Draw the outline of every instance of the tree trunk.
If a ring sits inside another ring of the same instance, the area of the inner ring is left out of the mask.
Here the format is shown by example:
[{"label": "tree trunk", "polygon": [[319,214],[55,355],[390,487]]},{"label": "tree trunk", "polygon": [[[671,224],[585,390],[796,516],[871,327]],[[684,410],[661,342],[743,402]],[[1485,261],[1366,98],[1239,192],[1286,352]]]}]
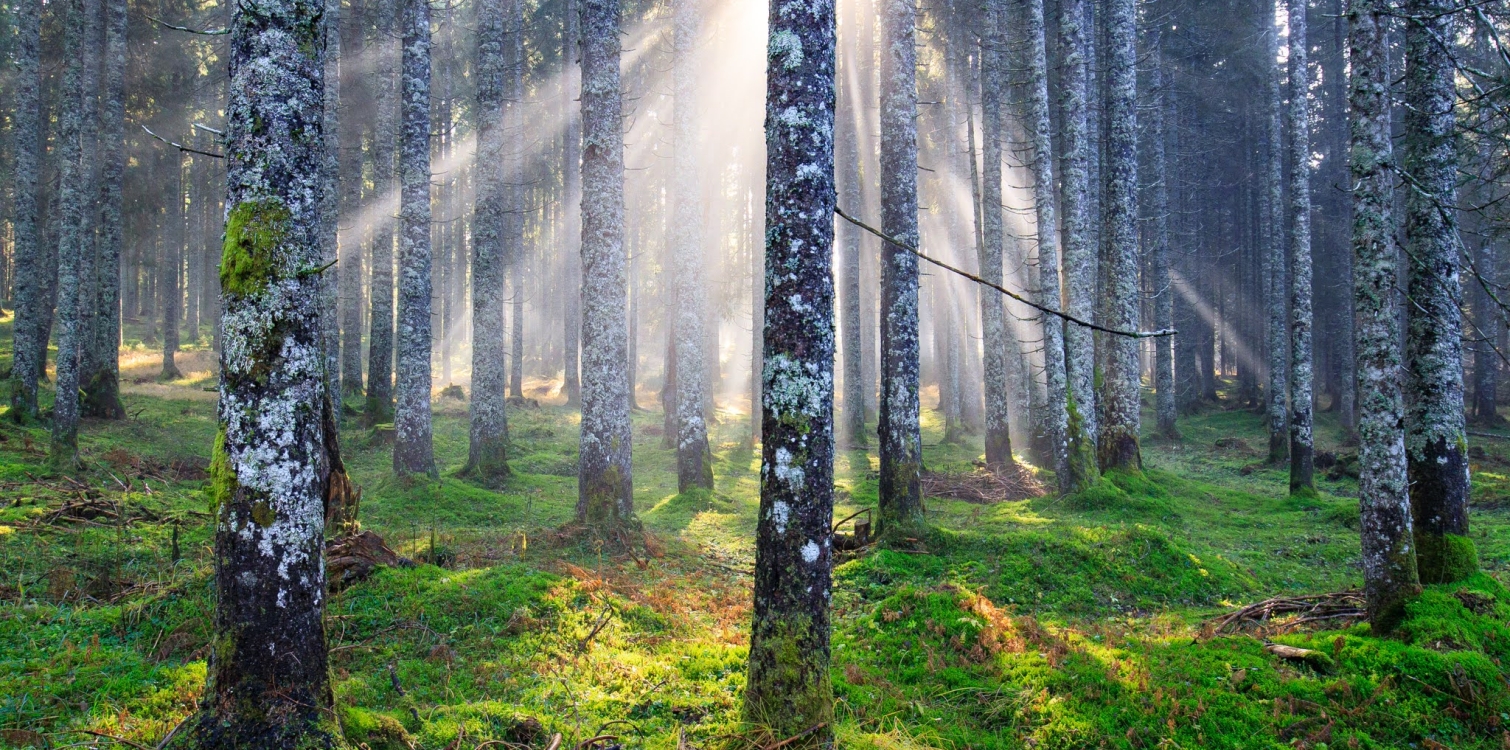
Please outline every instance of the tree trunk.
[{"label": "tree trunk", "polygon": [[320,276],[306,273],[321,260],[319,196],[323,116],[324,0],[268,0],[234,5],[230,39],[230,95],[227,107],[228,214],[221,274],[224,298],[219,432],[211,466],[211,486],[219,520],[215,539],[216,606],[208,685],[198,713],[179,735],[184,748],[328,747],[338,742],[322,620],[325,585],[323,559],[324,507],[330,488],[346,484],[323,374]]},{"label": "tree trunk", "polygon": [[624,245],[624,196],[622,106],[620,87],[620,14],[618,0],[581,0],[583,153],[582,158],[582,407],[577,518],[606,536],[615,535],[633,519],[630,403],[627,343],[627,260]]},{"label": "tree trunk", "polygon": [[10,417],[25,424],[37,418],[38,374],[45,365],[46,349],[38,340],[37,333],[45,313],[44,292],[45,251],[41,239],[41,175],[44,140],[41,91],[41,3],[20,3],[15,12],[14,81],[11,102],[14,154],[13,252],[15,280],[13,298],[15,309],[10,397]]},{"label": "tree trunk", "polygon": [[[360,396],[364,389],[362,341],[363,261],[362,241],[365,228],[353,226],[340,240],[339,295],[342,308],[341,369],[341,392],[344,397]],[[354,115],[343,119],[344,131],[338,140],[346,146],[339,151],[341,172],[341,216],[348,220],[361,214],[364,156],[361,147],[364,120]],[[342,29],[341,50],[349,60],[363,60],[368,53],[364,41],[364,26],[366,19],[359,6],[353,6],[353,18],[348,19]],[[351,102],[366,101],[365,73],[357,64],[342,66],[340,88]]]},{"label": "tree trunk", "polygon": [[[1169,103],[1164,81],[1163,60],[1159,37],[1154,37],[1155,50],[1149,65],[1150,87],[1153,98],[1149,108],[1151,119],[1149,130],[1152,167],[1154,171],[1152,193],[1153,202],[1151,262],[1150,266],[1154,296],[1154,327],[1163,330],[1174,328],[1174,290],[1171,285],[1170,261],[1169,198],[1169,174],[1166,155],[1166,115]],[[1158,432],[1168,439],[1177,440],[1179,436],[1176,420],[1178,411],[1174,382],[1174,336],[1154,339],[1155,353],[1154,377],[1156,393],[1156,415]]]},{"label": "tree trunk", "polygon": [[[919,386],[919,273],[917,256],[889,243],[883,245],[881,291],[882,321],[881,330],[882,370],[879,428],[880,457],[879,526],[883,529],[913,526],[922,520],[923,510],[920,487],[921,453]],[[884,0],[882,49],[880,170],[883,232],[913,247],[918,247],[917,192],[917,104],[915,36],[916,8],[912,0]]]},{"label": "tree trunk", "polygon": [[523,48],[524,28],[522,0],[511,0],[504,5],[505,15],[504,142],[505,150],[503,154],[505,169],[503,192],[504,203],[503,230],[504,256],[511,275],[510,292],[511,313],[509,317],[510,328],[509,387],[511,396],[522,399],[524,344],[524,265],[527,255],[524,240],[524,186],[527,181],[523,166],[524,102],[523,72],[525,61]]},{"label": "tree trunk", "polygon": [[1408,267],[1406,420],[1410,497],[1420,578],[1423,583],[1451,583],[1478,572],[1477,552],[1468,534],[1469,472],[1464,421],[1458,233],[1456,212],[1457,144],[1455,136],[1455,66],[1452,50],[1444,46],[1454,40],[1454,0],[1407,0],[1404,8],[1406,49],[1404,171],[1413,182],[1405,201],[1405,238]]},{"label": "tree trunk", "polygon": [[1291,134],[1289,161],[1291,184],[1290,211],[1290,355],[1290,490],[1291,494],[1315,495],[1314,468],[1313,342],[1310,164],[1311,156],[1308,53],[1306,26],[1307,0],[1287,0],[1289,24],[1289,101],[1287,111]]},{"label": "tree trunk", "polygon": [[504,135],[501,119],[504,102],[504,79],[508,62],[505,53],[508,31],[503,3],[518,0],[482,0],[477,7],[476,55],[474,59],[477,71],[476,106],[478,145],[472,237],[473,246],[471,279],[473,328],[471,374],[469,453],[465,472],[485,481],[496,481],[509,473],[507,462],[508,430],[505,399],[503,332],[503,274],[504,252],[501,234],[504,211],[503,157]]},{"label": "tree trunk", "polygon": [[[1102,269],[1103,279],[1101,294],[1102,324],[1123,331],[1139,328],[1141,303],[1137,193],[1136,49],[1137,17],[1135,0],[1108,0],[1105,12],[1108,42],[1105,55],[1107,88],[1105,111],[1106,139],[1104,198],[1107,263]],[[1137,338],[1106,335],[1103,344],[1106,365],[1099,402],[1105,420],[1099,430],[1099,461],[1102,471],[1141,469],[1139,433],[1141,411],[1139,390],[1141,373]]]},{"label": "tree trunk", "polygon": [[1499,316],[1497,307],[1487,287],[1498,282],[1499,249],[1494,238],[1482,241],[1474,263],[1479,278],[1469,282],[1473,290],[1473,310],[1476,327],[1473,354],[1474,381],[1473,412],[1476,423],[1486,427],[1498,427],[1504,424],[1497,412],[1498,373],[1501,361],[1495,347],[1498,332],[1505,327]]},{"label": "tree trunk", "polygon": [[1268,76],[1269,110],[1266,114],[1267,131],[1263,203],[1265,235],[1263,265],[1266,293],[1264,305],[1267,313],[1266,335],[1268,372],[1267,421],[1269,435],[1268,462],[1275,465],[1283,465],[1288,459],[1288,412],[1289,366],[1287,320],[1288,314],[1283,222],[1280,218],[1283,199],[1283,177],[1281,113],[1283,109],[1281,80],[1283,72],[1278,63],[1279,37],[1272,14],[1260,11],[1269,53],[1263,58],[1273,64]]},{"label": "tree trunk", "polygon": [[[840,252],[839,282],[840,346],[843,370],[843,424],[841,436],[845,444],[853,448],[862,448],[868,445],[866,423],[864,357],[863,339],[867,333],[863,324],[861,261],[863,230],[840,220],[836,230],[842,239],[837,246]],[[839,180],[843,207],[850,212],[864,211],[862,187],[863,174],[861,154],[859,113],[866,111],[862,95],[861,76],[870,76],[870,63],[855,52],[843,58],[842,99],[847,116],[837,117],[836,145],[842,152]],[[849,3],[845,6],[853,9],[843,24],[845,31],[858,33],[862,27],[856,12],[858,3]],[[868,49],[868,45],[858,44],[849,48]]]},{"label": "tree trunk", "polygon": [[1353,250],[1356,353],[1360,395],[1359,452],[1362,554],[1368,614],[1376,634],[1391,631],[1404,615],[1404,603],[1420,591],[1407,480],[1401,377],[1400,332],[1397,303],[1397,249],[1393,244],[1391,142],[1387,27],[1391,10],[1383,0],[1351,0],[1349,16],[1351,142],[1350,165],[1354,212]]},{"label": "tree trunk", "polygon": [[[1050,112],[1047,36],[1043,0],[1029,0],[1027,7],[1030,82],[1028,123],[1033,143],[1034,200],[1038,255],[1040,302],[1054,309],[1064,309],[1061,290],[1059,234]],[[1048,448],[1048,457],[1063,490],[1071,489],[1065,484],[1069,477],[1067,444],[1066,377],[1063,321],[1056,316],[1041,315],[1046,390],[1043,420],[1039,427],[1043,441]]]},{"label": "tree trunk", "polygon": [[[579,8],[580,0],[564,0],[563,100],[564,138],[563,192],[566,206],[581,206],[581,161],[582,139],[580,112],[573,110],[573,103],[579,99],[581,89],[580,48],[581,38]],[[580,347],[582,327],[582,269],[579,243],[582,237],[581,214],[567,207],[563,247],[565,272],[564,336],[563,340],[564,366],[563,388],[569,406],[578,406],[581,401]]]},{"label": "tree trunk", "polygon": [[96,242],[94,322],[85,345],[91,349],[86,359],[90,366],[81,374],[83,415],[105,419],[123,419],[126,413],[119,394],[119,355],[121,334],[120,263],[124,243],[123,194],[125,163],[125,88],[127,9],[125,0],[104,0],[105,37],[99,155],[100,167],[99,229]]},{"label": "tree trunk", "polygon": [[697,87],[698,64],[696,52],[701,25],[700,0],[675,0],[672,5],[673,21],[674,150],[672,256],[677,305],[671,312],[676,361],[677,385],[675,392],[677,473],[679,491],[713,487],[712,457],[704,414],[705,389],[707,385],[704,320],[707,306],[702,227],[703,211],[699,181]]},{"label": "tree trunk", "polygon": [[[1061,0],[1060,48],[1064,57],[1061,78],[1063,173],[1061,187],[1064,232],[1065,312],[1084,321],[1092,318],[1096,281],[1096,249],[1090,232],[1088,163],[1093,145],[1088,133],[1087,59],[1084,0]],[[1065,327],[1067,390],[1067,475],[1060,485],[1067,492],[1081,491],[1093,485],[1099,476],[1096,456],[1097,432],[1094,386],[1094,343],[1089,329],[1072,324]]]},{"label": "tree trunk", "polygon": [[[324,64],[324,98],[323,151],[320,163],[322,190],[320,201],[322,258],[320,263],[326,283],[322,284],[321,311],[324,341],[325,377],[331,402],[339,405],[341,397],[340,368],[340,324],[338,308],[338,291],[340,287],[339,250],[338,240],[342,190],[358,187],[342,182],[340,155],[341,142],[340,133],[342,42],[340,31],[341,0],[326,0],[323,22],[326,26],[327,49]],[[190,328],[193,338],[198,340],[197,320]]]},{"label": "tree trunk", "polygon": [[58,237],[59,276],[58,297],[59,336],[57,362],[56,399],[53,412],[51,462],[59,468],[72,471],[78,464],[79,391],[85,352],[88,347],[94,300],[87,294],[93,274],[93,237],[95,228],[91,220],[92,167],[96,162],[94,148],[97,134],[96,103],[99,63],[96,39],[100,26],[100,0],[68,0],[64,55],[67,65],[60,101],[58,141],[60,233]]},{"label": "tree trunk", "polygon": [[436,475],[431,420],[432,357],[431,312],[432,303],[430,128],[431,33],[429,0],[402,0],[401,108],[402,116],[400,154],[401,182],[397,366],[393,468],[400,475]]},{"label": "tree trunk", "polygon": [[801,748],[833,746],[833,699],[830,671],[831,526],[833,498],[833,284],[831,272],[835,191],[833,151],[835,44],[835,16],[833,0],[770,4],[766,115],[766,255],[761,496],[757,530],[753,620],[743,715],[773,742],[804,733]]},{"label": "tree trunk", "polygon": [[[982,279],[999,285],[1002,280],[1004,232],[1002,201],[1002,163],[1006,66],[1005,36],[1001,27],[1006,23],[1005,3],[1001,0],[989,0],[985,10],[981,49],[982,164],[980,197],[982,212],[979,264]],[[1003,300],[996,293],[980,294],[983,347],[983,384],[985,411],[984,440],[986,464],[991,467],[1010,467],[1014,462],[1010,433],[1010,391],[1007,376],[1009,348],[1015,353],[1016,345],[1008,340]]]},{"label": "tree trunk", "polygon": [[394,67],[397,55],[394,30],[398,3],[407,0],[377,0],[374,47],[376,88],[376,123],[372,149],[374,192],[377,211],[371,256],[368,375],[365,417],[369,424],[387,423],[393,417],[394,235],[391,221],[399,202],[395,198],[398,191],[394,178],[394,151],[397,138],[397,103]]},{"label": "tree trunk", "polygon": [[183,301],[182,265],[186,234],[184,160],[183,153],[175,153],[169,160],[174,167],[173,188],[166,218],[168,225],[163,250],[163,263],[157,270],[161,286],[162,348],[162,366],[159,379],[165,381],[180,379],[183,375],[176,365],[175,356],[180,344],[180,323]]}]

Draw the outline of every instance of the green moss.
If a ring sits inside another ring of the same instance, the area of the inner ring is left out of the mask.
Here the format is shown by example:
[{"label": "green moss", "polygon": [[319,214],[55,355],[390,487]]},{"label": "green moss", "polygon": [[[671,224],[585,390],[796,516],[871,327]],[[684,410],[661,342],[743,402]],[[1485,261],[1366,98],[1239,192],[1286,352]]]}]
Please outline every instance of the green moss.
[{"label": "green moss", "polygon": [[409,750],[414,746],[410,735],[401,722],[392,716],[381,712],[369,711],[353,706],[342,706],[339,710],[346,739],[356,746],[365,746],[373,750]]},{"label": "green moss", "polygon": [[252,521],[259,526],[265,528],[270,526],[276,521],[276,511],[265,501],[259,501],[253,504],[251,515]]},{"label": "green moss", "polygon": [[212,451],[209,470],[210,480],[210,512],[218,517],[229,505],[238,487],[235,470],[230,464],[228,455],[225,448],[226,432],[222,425],[216,434]]},{"label": "green moss", "polygon": [[834,718],[834,691],[827,661],[806,646],[809,623],[800,615],[788,614],[785,618],[752,639],[750,659],[753,667],[747,677],[743,715],[753,734],[764,740],[763,745],[796,735],[822,723],[826,728],[810,735],[811,741],[794,742],[793,747],[813,748],[826,746],[819,741],[831,735]]},{"label": "green moss", "polygon": [[1449,534],[1438,535],[1418,532],[1415,536],[1417,548],[1417,562],[1420,579],[1424,584],[1449,583],[1464,580],[1479,570],[1478,554],[1474,541],[1464,536]]},{"label": "green moss", "polygon": [[287,233],[291,215],[286,207],[274,198],[240,203],[231,212],[227,219],[220,270],[221,289],[224,293],[244,297],[258,293],[277,277],[277,251]]},{"label": "green moss", "polygon": [[1068,457],[1067,474],[1061,487],[1068,493],[1077,493],[1086,491],[1093,487],[1099,474],[1095,446],[1086,433],[1085,420],[1079,409],[1074,392],[1070,391],[1067,395],[1068,432]]}]

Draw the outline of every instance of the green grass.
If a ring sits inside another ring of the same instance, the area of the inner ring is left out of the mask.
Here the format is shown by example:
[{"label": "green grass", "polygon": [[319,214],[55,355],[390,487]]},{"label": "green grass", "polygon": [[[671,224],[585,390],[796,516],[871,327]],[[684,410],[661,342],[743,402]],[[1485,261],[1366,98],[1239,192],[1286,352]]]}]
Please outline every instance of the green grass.
[{"label": "green grass", "polygon": [[[1365,625],[1273,636],[1276,642],[1322,651],[1333,664],[1322,671],[1274,656],[1250,635],[1205,636],[1201,624],[1233,607],[1272,596],[1342,590],[1360,585],[1355,482],[1322,480],[1317,500],[1289,500],[1283,470],[1253,466],[1263,456],[1223,437],[1263,446],[1260,418],[1241,411],[1213,411],[1181,420],[1183,442],[1148,441],[1145,473],[1110,476],[1084,494],[983,505],[930,497],[931,529],[908,547],[845,557],[835,570],[833,665],[838,736],[845,748],[1321,748],[1499,748],[1510,741],[1510,595],[1500,583],[1510,567],[1510,441],[1477,442],[1473,536],[1486,572],[1463,584],[1427,588],[1392,639],[1373,638]],[[571,517],[575,501],[576,414],[552,405],[511,412],[513,477],[494,489],[457,478],[466,450],[465,404],[443,399],[436,406],[437,481],[399,482],[390,477],[390,454],[353,420],[342,434],[347,463],[363,492],[361,521],[406,555],[448,563],[387,570],[330,598],[327,614],[332,673],[348,741],[371,749],[470,748],[490,739],[527,741],[535,722],[575,743],[599,733],[619,734],[630,747],[675,748],[680,729],[699,747],[718,746],[737,734],[748,632],[759,460],[742,416],[723,413],[714,433],[716,489],[677,494],[673,454],[661,446],[660,413],[635,413],[635,501],[656,555],[642,564],[554,534]],[[204,475],[216,425],[204,354],[187,351],[184,381],[157,384],[150,350],[135,349],[126,374],[128,421],[86,424],[81,446],[89,471],[75,483],[45,474],[46,431],[0,423],[0,744],[60,746],[92,738],[66,732],[86,728],[151,745],[192,709],[203,688],[212,584]],[[838,515],[875,504],[875,453],[842,450],[837,459]],[[925,412],[925,458],[930,468],[963,471],[982,452],[978,438],[944,446],[941,419]],[[42,523],[62,502],[96,498],[125,522],[103,515],[84,523]],[[1336,451],[1337,431],[1323,414],[1320,448]]]}]

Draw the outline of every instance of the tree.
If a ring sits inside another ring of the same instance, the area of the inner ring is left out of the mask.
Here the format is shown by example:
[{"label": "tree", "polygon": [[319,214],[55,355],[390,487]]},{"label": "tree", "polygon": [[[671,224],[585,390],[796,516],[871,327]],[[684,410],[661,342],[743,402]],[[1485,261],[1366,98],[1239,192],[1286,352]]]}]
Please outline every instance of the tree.
[{"label": "tree", "polygon": [[322,619],[325,588],[323,559],[324,506],[330,486],[344,484],[333,414],[323,378],[320,275],[309,272],[321,264],[320,213],[325,25],[320,22],[324,0],[260,0],[233,4],[229,50],[230,85],[226,140],[228,212],[220,274],[223,296],[219,429],[211,466],[211,494],[216,504],[215,577],[217,595],[208,684],[198,712],[178,735],[183,747],[206,748],[330,746],[336,730]]},{"label": "tree", "polygon": [[466,472],[483,480],[495,480],[507,474],[508,427],[505,402],[503,328],[503,249],[501,233],[506,188],[501,171],[504,133],[501,120],[504,103],[503,86],[507,63],[504,50],[507,33],[503,3],[518,0],[481,0],[477,6],[476,50],[478,154],[475,169],[476,200],[474,205],[472,271],[471,277],[473,326],[469,450]]},{"label": "tree", "polygon": [[[884,242],[881,281],[881,351],[882,378],[879,426],[880,459],[879,524],[882,529],[911,526],[921,520],[923,512],[920,485],[922,460],[920,427],[918,311],[919,295],[918,259],[909,251]],[[918,244],[917,168],[916,5],[910,0],[884,0],[882,44],[880,170],[883,232],[915,248]]]},{"label": "tree", "polygon": [[44,263],[40,234],[40,185],[43,142],[41,88],[41,3],[20,3],[14,10],[17,29],[14,52],[14,81],[11,95],[13,142],[14,195],[12,208],[15,318],[13,329],[13,360],[11,373],[10,416],[21,423],[36,419],[38,376],[45,361],[46,349],[39,345],[35,330],[42,325],[44,282],[42,278]]},{"label": "tree", "polygon": [[582,158],[582,404],[577,519],[606,534],[612,534],[633,520],[630,406],[627,316],[627,260],[624,245],[624,209],[622,105],[620,85],[619,3],[615,0],[581,0],[583,153]]},{"label": "tree", "polygon": [[100,155],[98,232],[96,239],[94,314],[92,330],[88,332],[86,364],[82,374],[82,411],[84,415],[104,419],[121,419],[126,416],[119,389],[119,357],[121,333],[120,272],[122,249],[124,244],[123,191],[126,162],[125,135],[125,87],[127,36],[127,0],[104,0],[105,37],[99,142]]},{"label": "tree", "polygon": [[164,232],[163,265],[159,270],[160,282],[163,286],[161,297],[161,311],[163,346],[159,379],[165,381],[183,378],[182,372],[177,368],[175,356],[180,344],[180,320],[183,310],[183,294],[182,271],[186,234],[184,162],[184,153],[174,153],[170,161],[174,169],[172,184],[173,190],[166,216],[169,225]]},{"label": "tree", "polygon": [[1455,113],[1456,96],[1453,51],[1445,46],[1453,41],[1455,0],[1409,0],[1404,4],[1406,60],[1404,107],[1405,115],[1402,165],[1410,187],[1406,194],[1404,222],[1407,264],[1406,433],[1411,508],[1420,578],[1428,584],[1462,580],[1478,570],[1477,555],[1468,533],[1469,470],[1465,446],[1458,233],[1455,211],[1458,166]]},{"label": "tree", "polygon": [[72,470],[78,463],[77,433],[80,414],[79,394],[84,356],[89,344],[90,325],[94,300],[87,294],[94,271],[93,261],[95,228],[90,215],[94,152],[98,126],[96,102],[99,64],[98,48],[94,42],[100,30],[100,0],[69,0],[65,24],[65,56],[67,67],[60,104],[58,140],[60,227],[58,239],[59,271],[58,303],[59,333],[57,364],[57,397],[54,405],[50,459],[56,466]]},{"label": "tree", "polygon": [[[339,296],[341,308],[341,396],[346,397],[361,396],[364,389],[362,341],[363,257],[360,228],[354,227],[339,239]],[[361,147],[365,119],[349,115],[342,120],[343,132],[337,140],[346,146],[340,150],[340,184],[346,187],[341,192],[341,217],[357,216],[361,206],[364,156]],[[353,11],[341,28],[340,51],[350,60],[366,59],[364,8],[358,3],[352,6]],[[349,64],[341,66],[340,91],[345,92],[348,102],[366,101],[367,97],[354,94],[369,94],[361,66]],[[356,115],[354,105],[347,106]]]},{"label": "tree", "polygon": [[1287,110],[1290,131],[1289,166],[1291,180],[1290,211],[1290,488],[1291,494],[1314,494],[1313,380],[1311,210],[1310,180],[1311,158],[1308,52],[1306,26],[1307,0],[1287,0],[1289,32],[1289,100]]},{"label": "tree", "polygon": [[[1061,75],[1062,147],[1063,173],[1061,191],[1064,230],[1065,312],[1081,320],[1090,320],[1096,285],[1096,253],[1089,227],[1089,161],[1091,147],[1086,114],[1090,105],[1087,93],[1087,54],[1085,34],[1085,0],[1062,0],[1060,7],[1060,48],[1064,57]],[[1067,388],[1067,478],[1060,485],[1068,491],[1080,491],[1094,484],[1099,476],[1096,453],[1096,417],[1094,386],[1094,345],[1090,330],[1078,325],[1065,326]]]},{"label": "tree", "polygon": [[397,112],[393,64],[394,26],[398,3],[407,0],[377,0],[375,7],[374,75],[377,90],[375,98],[376,115],[372,146],[374,194],[378,212],[371,253],[368,376],[365,416],[370,424],[384,423],[393,419],[393,343],[394,309],[393,269],[394,235],[389,221],[395,205],[394,148],[397,138]]},{"label": "tree", "polygon": [[1259,12],[1268,46],[1266,58],[1270,65],[1266,79],[1269,104],[1265,117],[1266,130],[1263,184],[1266,189],[1260,198],[1263,202],[1262,219],[1264,252],[1262,266],[1265,289],[1267,364],[1268,373],[1267,414],[1269,437],[1268,461],[1278,466],[1287,460],[1289,446],[1287,426],[1288,416],[1289,367],[1287,323],[1286,266],[1282,225],[1280,218],[1283,187],[1282,133],[1281,116],[1283,109],[1278,33],[1272,13]]},{"label": "tree", "polygon": [[[563,195],[567,206],[580,205],[581,152],[582,148],[581,113],[573,110],[572,103],[579,98],[581,87],[580,51],[581,43],[579,0],[564,0],[562,109],[564,122],[563,147]],[[564,286],[567,291],[563,313],[564,328],[563,349],[565,364],[563,386],[568,405],[579,405],[581,398],[580,355],[582,270],[579,241],[582,235],[581,214],[567,208],[562,247],[565,271]]]},{"label": "tree", "polygon": [[401,117],[400,171],[401,177],[397,374],[393,466],[398,474],[435,475],[430,398],[432,384],[431,363],[431,284],[430,61],[430,8],[428,0],[402,0]]},{"label": "tree", "polygon": [[[1137,9],[1135,0],[1107,0],[1106,88],[1105,215],[1106,267],[1102,269],[1101,319],[1106,326],[1125,331],[1137,329],[1140,318],[1141,290],[1138,281],[1139,260],[1137,191],[1136,52]],[[1137,338],[1107,335],[1103,340],[1105,367],[1099,401],[1104,421],[1099,427],[1099,463],[1102,470],[1141,470],[1139,430],[1141,412],[1139,390],[1141,372]]]},{"label": "tree", "polygon": [[1368,616],[1376,632],[1390,632],[1404,615],[1404,603],[1419,591],[1406,467],[1397,299],[1397,251],[1393,243],[1392,156],[1387,28],[1390,9],[1384,0],[1352,0],[1348,10],[1349,36],[1351,136],[1349,161],[1354,205],[1353,257],[1356,352],[1360,400],[1359,430],[1360,524]]},{"label": "tree", "polygon": [[[321,287],[324,294],[322,302],[326,380],[330,398],[333,403],[340,403],[341,396],[340,325],[337,293],[339,289],[339,223],[341,212],[340,134],[341,86],[341,36],[340,32],[341,0],[327,0],[323,20],[327,27],[324,86],[324,149],[320,166],[323,181],[321,199],[321,241],[323,256],[321,265],[330,281]],[[198,338],[198,323],[190,326],[192,337]]]},{"label": "tree", "polygon": [[[863,230],[841,222],[837,229],[843,240],[839,243],[840,351],[842,355],[843,407],[842,437],[848,446],[858,448],[867,446],[865,361],[863,340],[867,332],[862,320],[862,290],[861,255],[863,248]],[[844,206],[850,211],[863,211],[861,137],[858,113],[866,110],[862,95],[861,76],[870,77],[868,60],[861,62],[859,54],[853,53],[841,59],[844,74],[840,82],[844,107],[852,115],[837,118],[836,146],[842,154],[842,168],[838,176]],[[850,2],[843,6],[850,10],[842,24],[846,32],[858,32],[863,28],[857,15],[870,15],[858,2]],[[868,40],[862,40],[855,47],[868,50]],[[758,370],[754,382],[759,383]]]},{"label": "tree", "polygon": [[[1050,112],[1047,36],[1043,0],[1028,0],[1026,13],[1030,84],[1028,121],[1033,145],[1034,200],[1037,236],[1040,298],[1042,303],[1055,309],[1063,309],[1059,263],[1059,239]],[[1067,443],[1066,378],[1063,321],[1054,315],[1041,315],[1046,389],[1044,419],[1040,428],[1062,491],[1071,489],[1065,484],[1069,479]]]},{"label": "tree", "polygon": [[[1159,37],[1154,37],[1154,53],[1149,64],[1150,88],[1153,100],[1149,105],[1150,122],[1149,126],[1151,163],[1153,171],[1152,243],[1150,265],[1154,294],[1154,326],[1160,330],[1174,329],[1174,293],[1170,275],[1169,181],[1170,177],[1166,156],[1166,113],[1169,105],[1164,76],[1164,65]],[[1174,378],[1174,337],[1154,338],[1155,358],[1156,419],[1159,434],[1171,439],[1179,438]]]},{"label": "tree", "polygon": [[770,3],[766,111],[766,189],[761,496],[757,528],[753,618],[744,704],[745,720],[765,728],[773,741],[805,733],[798,747],[827,747],[832,744],[833,698],[830,671],[831,528],[833,497],[833,369],[834,347],[832,259],[834,202],[835,12],[833,0],[815,0],[805,3]]},{"label": "tree", "polygon": [[[1002,279],[1004,235],[1002,201],[1003,102],[1006,84],[1006,42],[1002,27],[1006,21],[1003,0],[989,0],[985,8],[981,45],[982,163],[980,197],[982,209],[982,234],[979,252],[980,275],[987,282],[999,284]],[[981,294],[980,299],[983,344],[983,385],[985,409],[985,457],[988,467],[1008,467],[1014,463],[1010,435],[1009,390],[1007,373],[1009,348],[1003,300],[996,294]],[[883,187],[888,183],[883,175]]]},{"label": "tree", "polygon": [[674,215],[671,238],[677,303],[672,320],[677,375],[675,396],[678,487],[681,492],[694,488],[713,489],[712,457],[704,412],[706,332],[702,321],[707,314],[703,249],[701,186],[699,182],[697,87],[697,47],[701,24],[700,0],[675,0],[673,4],[674,162]]}]

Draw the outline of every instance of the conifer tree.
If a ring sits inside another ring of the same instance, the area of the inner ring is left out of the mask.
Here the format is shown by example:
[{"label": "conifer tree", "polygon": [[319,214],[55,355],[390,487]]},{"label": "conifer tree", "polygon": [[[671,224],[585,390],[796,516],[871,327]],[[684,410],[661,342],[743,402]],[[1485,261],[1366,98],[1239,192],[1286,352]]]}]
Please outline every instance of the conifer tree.
[{"label": "conifer tree", "polygon": [[703,241],[701,187],[699,183],[697,84],[697,49],[701,23],[700,0],[674,0],[673,5],[674,164],[672,238],[673,271],[677,302],[672,321],[677,375],[675,395],[678,489],[684,491],[694,488],[713,489],[712,457],[704,408],[706,381],[705,331],[703,322],[707,307]]},{"label": "conifer tree", "polygon": [[[1092,318],[1096,281],[1096,252],[1090,228],[1090,190],[1089,161],[1093,147],[1087,121],[1088,85],[1085,0],[1061,0],[1060,9],[1059,46],[1064,57],[1061,73],[1062,150],[1063,172],[1061,187],[1064,232],[1065,312],[1083,321]],[[1060,485],[1068,491],[1078,491],[1090,487],[1098,479],[1094,382],[1094,345],[1090,329],[1072,324],[1065,327],[1067,385],[1067,478]]]},{"label": "conifer tree", "polygon": [[429,0],[402,0],[401,111],[400,173],[401,177],[397,372],[393,467],[398,474],[436,475],[431,422],[432,355],[431,318],[432,298],[430,124],[431,42]]},{"label": "conifer tree", "polygon": [[516,0],[479,0],[477,7],[476,53],[474,58],[477,72],[476,103],[478,135],[478,154],[475,169],[476,196],[472,235],[473,244],[471,281],[473,326],[471,395],[469,403],[470,433],[467,472],[483,480],[494,480],[508,473],[506,458],[508,431],[505,398],[503,337],[503,247],[501,234],[504,208],[503,159],[503,122],[506,30],[503,3]]},{"label": "conifer tree", "polygon": [[13,119],[13,176],[14,186],[12,214],[15,318],[14,322],[9,417],[20,422],[33,421],[37,415],[37,394],[39,375],[45,364],[46,350],[36,331],[44,325],[42,317],[52,313],[45,309],[44,290],[45,253],[41,238],[40,198],[43,138],[41,52],[41,27],[42,3],[24,2],[14,7],[16,26],[14,57],[14,75],[10,106]]},{"label": "conifer tree", "polygon": [[1288,49],[1289,81],[1287,114],[1290,133],[1289,155],[1290,189],[1290,488],[1291,494],[1314,494],[1313,379],[1311,208],[1310,184],[1311,158],[1308,52],[1306,26],[1307,0],[1288,0],[1289,45]]}]

